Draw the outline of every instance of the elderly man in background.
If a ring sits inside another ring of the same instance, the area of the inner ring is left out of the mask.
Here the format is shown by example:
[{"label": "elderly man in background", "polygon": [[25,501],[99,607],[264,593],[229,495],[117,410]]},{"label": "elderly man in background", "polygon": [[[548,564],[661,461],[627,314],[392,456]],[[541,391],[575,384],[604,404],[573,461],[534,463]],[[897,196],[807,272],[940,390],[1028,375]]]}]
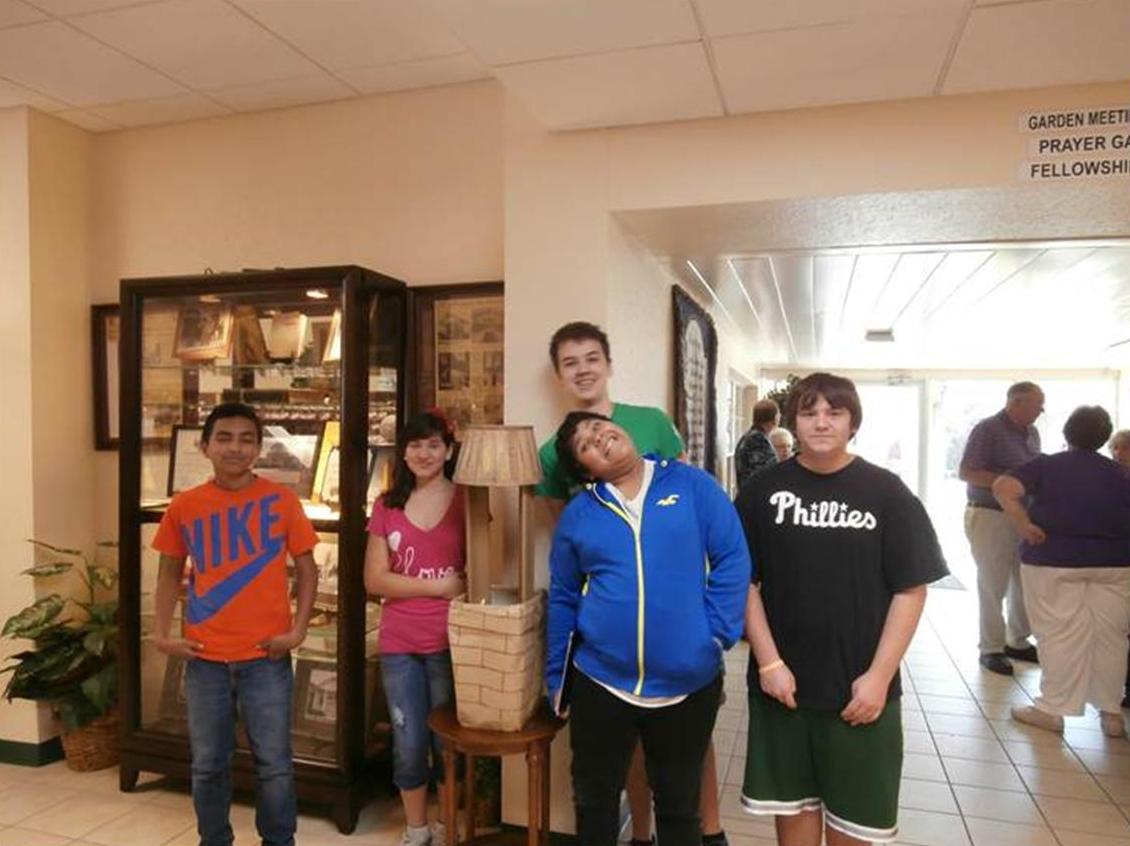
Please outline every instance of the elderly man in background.
[{"label": "elderly man in background", "polygon": [[[1037,649],[1028,640],[1031,629],[1024,603],[1020,576],[1019,539],[1016,531],[992,494],[993,482],[1001,475],[1017,468],[1041,454],[1039,433],[1033,425],[1043,411],[1044,394],[1037,384],[1025,381],[1009,386],[1005,408],[975,425],[968,439],[959,469],[959,476],[967,485],[968,502],[964,519],[965,530],[978,571],[978,591],[980,610],[980,664],[989,670],[1002,675],[1012,675],[1014,671],[1009,659],[1037,662]],[[1002,614],[1002,603],[1007,598],[1007,627]]]},{"label": "elderly man in background", "polygon": [[769,433],[776,429],[780,422],[780,409],[776,402],[770,399],[763,399],[755,403],[753,410],[753,422],[751,427],[740,439],[735,450],[735,472],[739,489],[753,476],[778,462],[778,455],[769,439]]}]

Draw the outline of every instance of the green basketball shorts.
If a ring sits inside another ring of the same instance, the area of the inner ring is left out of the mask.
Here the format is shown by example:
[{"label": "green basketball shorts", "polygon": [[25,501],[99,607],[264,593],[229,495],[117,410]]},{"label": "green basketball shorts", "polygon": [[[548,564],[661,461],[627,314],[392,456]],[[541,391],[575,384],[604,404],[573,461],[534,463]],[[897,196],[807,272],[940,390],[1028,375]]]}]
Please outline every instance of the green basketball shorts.
[{"label": "green basketball shorts", "polygon": [[749,691],[749,727],[742,804],[749,813],[790,815],[823,809],[827,825],[853,838],[882,843],[893,841],[897,835],[897,809],[903,750],[900,702],[890,701],[876,722],[854,728],[840,718],[838,712],[803,709],[791,710],[757,690]]}]

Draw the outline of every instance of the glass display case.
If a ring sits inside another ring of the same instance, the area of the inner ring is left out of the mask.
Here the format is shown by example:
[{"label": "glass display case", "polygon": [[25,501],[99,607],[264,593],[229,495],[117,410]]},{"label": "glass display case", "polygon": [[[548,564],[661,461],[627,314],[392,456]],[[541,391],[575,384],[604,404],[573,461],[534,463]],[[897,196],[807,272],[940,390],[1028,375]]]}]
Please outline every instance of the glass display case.
[{"label": "glass display case", "polygon": [[[353,831],[366,792],[378,782],[389,753],[390,733],[378,667],[379,604],[366,598],[363,581],[366,517],[374,500],[391,482],[397,424],[404,408],[407,292],[402,282],[356,266],[123,280],[121,290],[121,419],[120,475],[122,790],[132,790],[142,770],[187,778],[190,764],[183,684],[184,661],[158,652],[152,642],[158,556],[150,544],[172,495],[209,480],[212,467],[199,450],[203,421],[220,402],[241,401],[255,407],[264,424],[264,437],[255,472],[294,490],[319,535],[314,555],[320,574],[315,610],[305,643],[292,654],[295,674],[292,733],[299,801],[325,808],[343,832]],[[253,767],[244,733],[237,731],[236,785],[253,786]],[[184,602],[178,602],[175,627],[179,626]]]}]

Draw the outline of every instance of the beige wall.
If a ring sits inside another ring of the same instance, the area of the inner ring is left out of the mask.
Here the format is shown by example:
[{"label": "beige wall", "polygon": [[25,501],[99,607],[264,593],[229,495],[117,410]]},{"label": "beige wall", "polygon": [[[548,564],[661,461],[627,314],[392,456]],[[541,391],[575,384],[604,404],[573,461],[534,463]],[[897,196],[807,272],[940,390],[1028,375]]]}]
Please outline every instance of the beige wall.
[{"label": "beige wall", "polygon": [[89,134],[72,125],[33,111],[30,115],[30,171],[32,335],[34,502],[36,537],[54,543],[91,549],[96,540],[115,537],[115,533],[95,537],[94,519],[96,494],[94,468],[91,461],[93,439],[90,330],[90,255]]},{"label": "beige wall", "polygon": [[[4,619],[34,599],[30,582],[18,572],[31,564],[31,551],[24,539],[34,534],[32,405],[31,270],[28,129],[28,111],[24,109],[0,110],[0,288],[5,306],[0,312],[0,393],[5,399],[4,413],[0,415],[0,442],[5,443],[4,485],[0,487],[0,508],[5,517],[0,523],[0,560],[5,561],[0,577],[0,614]],[[27,702],[0,703],[0,738],[33,743],[40,741],[37,707]],[[0,643],[0,656],[6,657],[27,645],[2,639]]]},{"label": "beige wall", "polygon": [[[36,598],[34,582],[19,572],[34,563],[28,537],[63,545],[93,549],[95,496],[91,428],[88,261],[88,134],[72,126],[24,108],[0,111],[0,277],[5,308],[0,311],[0,391],[5,403],[0,419],[0,436],[5,444],[4,484],[0,492],[0,549],[5,565],[0,576],[0,617],[5,618]],[[49,709],[18,701],[0,704],[0,736],[8,740],[37,743],[53,733]],[[27,646],[27,642],[0,641],[0,654],[7,655]]]},{"label": "beige wall", "polygon": [[[419,285],[502,279],[502,98],[494,83],[470,84],[105,134],[94,137],[92,157],[94,239],[92,281],[94,302],[116,302],[120,278],[261,267],[360,264]],[[100,531],[116,537],[117,453],[99,453],[96,458]]]}]

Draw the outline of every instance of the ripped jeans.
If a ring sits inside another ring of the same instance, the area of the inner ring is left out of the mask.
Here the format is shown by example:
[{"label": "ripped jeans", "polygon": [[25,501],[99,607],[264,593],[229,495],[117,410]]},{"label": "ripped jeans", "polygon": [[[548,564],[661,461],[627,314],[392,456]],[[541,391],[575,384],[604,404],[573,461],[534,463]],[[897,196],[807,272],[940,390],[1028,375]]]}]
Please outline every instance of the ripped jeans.
[{"label": "ripped jeans", "polygon": [[432,709],[453,702],[454,686],[450,651],[427,654],[382,654],[380,660],[382,681],[393,728],[394,784],[403,791],[427,785],[430,776],[437,784],[443,780],[441,741],[428,729],[427,718]]}]

